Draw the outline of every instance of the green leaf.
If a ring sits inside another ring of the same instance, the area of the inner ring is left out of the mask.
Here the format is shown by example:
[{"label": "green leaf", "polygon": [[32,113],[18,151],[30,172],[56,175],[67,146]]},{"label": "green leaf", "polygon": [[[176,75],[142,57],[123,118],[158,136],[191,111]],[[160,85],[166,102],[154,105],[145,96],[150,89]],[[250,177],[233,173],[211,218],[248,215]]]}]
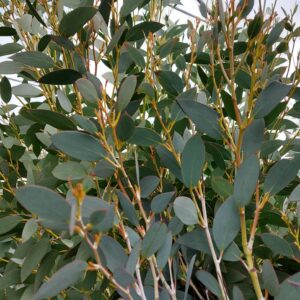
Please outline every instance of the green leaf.
[{"label": "green leaf", "polygon": [[202,270],[196,272],[196,278],[210,291],[219,298],[221,299],[222,298],[220,288],[218,282],[213,275],[212,275],[206,271]]},{"label": "green leaf", "polygon": [[266,45],[269,47],[273,45],[274,43],[278,42],[278,40],[282,32],[283,32],[286,20],[281,20],[283,21],[278,22],[271,31],[266,40]]},{"label": "green leaf", "polygon": [[159,185],[160,179],[156,176],[146,176],[145,178],[144,176],[140,182],[141,194],[142,199],[143,198],[147,198],[150,194],[154,192],[154,191],[157,187]]},{"label": "green leaf", "polygon": [[107,47],[106,54],[109,54],[119,43],[121,39],[121,38],[125,32],[126,30],[127,32],[127,26],[123,25],[114,33],[114,34]]},{"label": "green leaf", "polygon": [[21,279],[23,283],[29,276],[30,276],[32,272],[38,265],[49,250],[50,248],[50,242],[48,238],[43,238],[34,245],[31,249],[29,253],[26,257],[22,265],[21,272]]},{"label": "green leaf", "polygon": [[285,84],[281,83],[277,81],[274,81],[271,83],[259,94],[255,104],[254,110],[254,114],[255,118],[262,118],[268,115],[280,102],[285,96],[287,96],[291,88],[291,87]]},{"label": "green leaf", "polygon": [[10,81],[6,78],[8,77],[3,76],[0,83],[0,93],[2,100],[6,103],[7,103],[11,100],[12,94],[12,89],[10,83]]},{"label": "green leaf", "polygon": [[234,191],[232,184],[230,184],[230,182],[224,178],[220,176],[215,176],[213,175],[211,179],[211,185],[213,190],[218,194],[225,199],[226,199],[233,194],[233,189]]},{"label": "green leaf", "polygon": [[260,169],[259,159],[254,155],[252,155],[243,162],[240,167],[237,171],[235,178],[234,185],[234,199],[236,204],[241,207],[245,206],[249,203],[256,188],[256,185],[258,181]]},{"label": "green leaf", "polygon": [[252,39],[258,35],[261,30],[263,23],[263,16],[261,12],[257,14],[251,22],[250,20],[247,30],[247,32],[249,39]]},{"label": "green leaf", "polygon": [[104,255],[107,267],[113,272],[117,269],[124,268],[125,268],[127,261],[128,258],[122,246],[116,240],[109,236],[104,236],[101,240],[100,247],[99,251],[100,250],[103,254]]},{"label": "green leaf", "polygon": [[0,235],[4,234],[10,231],[16,227],[22,220],[22,217],[15,215],[8,215],[10,216],[6,216],[0,219]]},{"label": "green leaf", "polygon": [[66,265],[59,270],[47,281],[42,285],[34,296],[32,300],[41,300],[49,297],[53,297],[60,293],[63,290],[78,282],[83,277],[88,266],[86,262],[78,260],[76,260]]},{"label": "green leaf", "polygon": [[296,154],[293,159],[282,159],[272,166],[268,172],[265,179],[264,186],[264,192],[269,194],[274,195],[280,192],[284,188],[296,177],[300,167],[300,155]]},{"label": "green leaf", "polygon": [[134,121],[132,119],[126,112],[122,114],[121,113],[116,129],[117,136],[119,140],[124,141],[128,140],[133,134],[135,129]]},{"label": "green leaf", "polygon": [[107,24],[109,23],[109,19],[111,11],[111,7],[113,6],[114,0],[102,0],[99,6],[99,11],[105,22]]},{"label": "green leaf", "polygon": [[186,187],[191,188],[195,187],[201,178],[205,161],[205,146],[200,136],[196,135],[187,141],[182,154],[181,161],[182,165],[181,166],[181,171],[183,182],[186,186]]},{"label": "green leaf", "polygon": [[71,212],[71,208],[69,203],[61,196],[48,188],[37,186],[31,185],[33,186],[28,185],[28,186],[23,187],[16,190],[16,198],[18,202],[30,212],[37,215],[41,223],[46,227],[51,228],[55,230],[66,230],[68,227],[68,223],[70,216]]},{"label": "green leaf", "polygon": [[17,74],[21,72],[24,68],[25,67],[22,63],[11,61],[2,61],[4,62],[0,62],[0,74]]},{"label": "green leaf", "polygon": [[219,123],[219,115],[214,110],[207,106],[203,104],[192,101],[177,101],[177,102],[183,111],[196,125],[197,129],[215,139],[221,139],[222,137],[221,129]]},{"label": "green leaf", "polygon": [[300,272],[297,273],[291,276],[286,279],[281,283],[280,288],[279,294],[275,296],[274,300],[297,300],[299,299],[300,285]]},{"label": "green leaf", "polygon": [[24,243],[29,240],[32,236],[38,229],[38,225],[35,219],[29,219],[26,223],[23,229],[22,234],[22,242]]},{"label": "green leaf", "polygon": [[264,134],[265,124],[264,119],[254,119],[251,124],[247,127],[244,133],[244,136],[242,146],[244,157],[248,157],[253,154],[255,154],[260,150],[262,145],[264,141]]},{"label": "green leaf", "polygon": [[129,75],[131,76],[126,77],[122,83],[118,92],[116,107],[119,112],[123,111],[127,106],[129,103],[131,99],[134,94],[137,83],[137,77],[133,75]]},{"label": "green leaf", "polygon": [[167,236],[167,228],[165,224],[158,222],[152,225],[146,233],[143,240],[142,245],[142,255],[145,257],[149,257],[151,256],[159,250],[163,245]]},{"label": "green leaf", "polygon": [[285,256],[289,258],[293,258],[294,256],[293,251],[288,242],[282,238],[278,236],[274,235],[270,233],[265,233],[261,235],[261,237],[265,245],[273,251],[274,256],[279,255]]},{"label": "green leaf", "polygon": [[144,0],[125,0],[123,3],[123,4],[120,11],[120,15],[121,17],[125,17],[137,8],[144,3]]},{"label": "green leaf", "polygon": [[161,145],[157,147],[157,152],[161,162],[162,166],[163,166],[169,169],[171,173],[173,173],[176,177],[177,178],[182,181],[181,169],[179,164],[175,157],[174,157],[173,153],[166,149],[164,146]]},{"label": "green leaf", "polygon": [[4,276],[0,278],[0,290],[3,290],[13,285],[15,285],[19,283],[21,283],[20,276],[20,271],[18,270],[13,270],[6,272],[2,275]]},{"label": "green leaf", "polygon": [[154,146],[159,144],[162,143],[161,138],[154,130],[148,128],[142,127],[136,127],[132,136],[129,138],[128,142],[132,144],[135,144],[139,146],[149,147],[150,146]]},{"label": "green leaf", "polygon": [[238,286],[234,286],[233,291],[233,300],[245,300],[244,296],[242,292]]},{"label": "green leaf", "polygon": [[57,97],[60,105],[65,111],[69,113],[70,112],[72,112],[72,105],[69,99],[66,94],[62,91],[58,89],[57,92]]},{"label": "green leaf", "polygon": [[167,193],[162,193],[157,195],[152,199],[151,204],[151,210],[156,213],[160,213],[164,211],[175,194],[175,192],[165,192]]},{"label": "green leaf", "polygon": [[61,180],[69,181],[70,180],[79,180],[84,178],[87,176],[87,172],[85,168],[81,163],[75,162],[70,161],[68,162],[62,163],[58,165],[53,169],[52,174],[57,178]]},{"label": "green leaf", "polygon": [[76,81],[82,77],[82,75],[77,71],[70,69],[61,69],[63,70],[59,70],[48,73],[40,78],[39,82],[43,84],[60,85],[66,85],[75,83]]},{"label": "green leaf", "polygon": [[3,45],[0,45],[0,56],[8,55],[21,51],[23,48],[24,47],[20,44],[16,43],[7,43]]},{"label": "green leaf", "polygon": [[22,84],[15,86],[12,88],[12,92],[15,96],[24,97],[30,97],[28,98],[35,97],[39,97],[42,95],[42,91],[39,89],[29,84]]},{"label": "green leaf", "polygon": [[97,92],[93,84],[88,80],[83,78],[76,80],[76,85],[83,98],[89,102],[93,103],[97,103],[98,99],[98,97]]},{"label": "green leaf", "polygon": [[28,51],[24,52],[21,52],[14,55],[10,57],[13,61],[19,62],[32,67],[41,68],[51,68],[54,66],[54,62],[51,57],[41,52],[37,51]]},{"label": "green leaf", "polygon": [[140,252],[141,246],[141,241],[138,241],[135,245],[130,254],[130,255],[126,264],[126,271],[133,275],[135,274],[137,264],[138,264]]},{"label": "green leaf", "polygon": [[144,57],[141,53],[141,51],[132,46],[128,43],[126,41],[125,46],[125,47],[130,57],[134,62],[134,63],[142,68],[145,68],[146,65]]},{"label": "green leaf", "polygon": [[104,159],[101,159],[96,165],[94,170],[93,170],[96,176],[97,176],[100,178],[105,179],[112,176],[114,174],[115,170],[115,166],[114,166],[110,163]]},{"label": "green leaf", "polygon": [[0,27],[0,36],[10,36],[17,35],[17,33],[15,29],[7,26],[4,26]]},{"label": "green leaf", "polygon": [[206,254],[210,254],[211,253],[207,239],[206,235],[203,229],[197,228],[192,231],[184,234],[177,239],[177,243],[178,243],[187,247],[195,250],[200,251]]},{"label": "green leaf", "polygon": [[76,129],[76,127],[72,120],[63,114],[53,111],[41,109],[30,109],[26,110],[22,110],[21,113],[22,116],[35,122],[41,124],[48,124],[56,128],[63,130],[69,130]]},{"label": "green leaf", "polygon": [[98,130],[95,124],[92,120],[87,117],[77,114],[76,114],[72,116],[75,121],[79,127],[80,127],[86,131],[88,133],[95,134],[97,131]]},{"label": "green leaf", "polygon": [[149,32],[153,33],[161,29],[164,25],[160,23],[151,21],[146,21],[136,25],[129,29],[129,30],[126,35],[125,39],[128,41],[137,41],[143,39],[148,36]]},{"label": "green leaf", "polygon": [[174,202],[174,208],[175,214],[181,221],[183,223],[186,225],[194,225],[198,223],[198,219],[197,210],[195,205],[191,199],[187,197],[181,196],[182,197],[177,197]]},{"label": "green leaf", "polygon": [[263,265],[262,272],[262,276],[264,284],[264,288],[273,296],[276,296],[279,292],[279,282],[276,274],[272,264],[270,260],[264,260]]},{"label": "green leaf", "polygon": [[157,254],[157,265],[160,270],[164,270],[163,269],[166,265],[170,256],[172,247],[172,236],[171,232],[168,232],[166,237],[162,246],[159,250]]},{"label": "green leaf", "polygon": [[52,136],[52,141],[55,147],[70,156],[74,158],[79,160],[92,161],[97,161],[104,157],[105,157],[105,151],[100,143],[97,139],[90,135],[82,132],[74,131],[65,131],[59,133]]},{"label": "green leaf", "polygon": [[292,202],[296,202],[300,201],[300,184],[298,184],[293,190],[289,197],[289,201]]},{"label": "green leaf", "polygon": [[246,72],[242,70],[239,70],[236,75],[236,79],[235,80],[238,85],[244,89],[250,89],[251,87],[251,76]]},{"label": "green leaf", "polygon": [[159,82],[166,91],[169,94],[175,96],[179,95],[183,90],[183,82],[181,78],[175,72],[169,71],[156,71],[155,74]]},{"label": "green leaf", "polygon": [[139,220],[137,214],[137,213],[129,198],[119,191],[117,191],[118,198],[125,215],[131,223],[135,226],[139,226]]},{"label": "green leaf", "polygon": [[196,253],[192,258],[190,262],[189,263],[188,268],[186,274],[187,272],[186,278],[185,291],[184,296],[184,300],[186,300],[191,280],[193,269],[196,257]]},{"label": "green leaf", "polygon": [[214,240],[219,250],[221,251],[225,250],[234,239],[238,233],[240,229],[240,224],[239,213],[234,200],[232,197],[226,200],[219,208],[214,218],[213,227],[213,234]]},{"label": "green leaf", "polygon": [[61,21],[59,25],[59,30],[61,34],[66,36],[68,37],[73,35],[77,32],[80,31],[87,22],[92,19],[97,12],[97,9],[93,7],[87,6],[82,6],[75,9],[64,16]]}]

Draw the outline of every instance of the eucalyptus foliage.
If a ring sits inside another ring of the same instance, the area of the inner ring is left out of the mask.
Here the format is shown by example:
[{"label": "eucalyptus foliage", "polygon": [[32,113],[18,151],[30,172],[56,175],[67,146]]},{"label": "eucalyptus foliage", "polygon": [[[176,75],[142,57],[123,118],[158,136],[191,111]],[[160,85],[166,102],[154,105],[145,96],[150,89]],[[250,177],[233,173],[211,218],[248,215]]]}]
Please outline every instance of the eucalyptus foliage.
[{"label": "eucalyptus foliage", "polygon": [[300,300],[300,242],[299,237],[300,187],[299,182],[300,156],[299,121],[300,115],[299,56],[295,52],[300,32],[294,21],[296,10],[287,13],[282,7],[282,19],[275,13],[280,7],[266,7],[262,1],[199,1],[199,10],[190,15],[188,23],[172,22],[172,10],[183,10],[179,0],[39,0],[0,0],[0,89],[1,93],[0,122],[0,299],[73,299],[171,299]]}]

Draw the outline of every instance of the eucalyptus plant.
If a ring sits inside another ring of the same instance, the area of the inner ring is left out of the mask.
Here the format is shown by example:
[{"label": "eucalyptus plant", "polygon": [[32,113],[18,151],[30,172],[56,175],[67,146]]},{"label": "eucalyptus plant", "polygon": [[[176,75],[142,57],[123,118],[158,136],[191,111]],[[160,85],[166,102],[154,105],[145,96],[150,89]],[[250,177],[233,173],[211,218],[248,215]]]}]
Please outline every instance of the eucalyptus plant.
[{"label": "eucalyptus plant", "polygon": [[[300,300],[300,242],[299,238],[300,188],[300,141],[299,137],[300,99],[299,55],[296,51],[300,32],[294,20],[297,8],[289,12],[275,4],[268,8],[265,2],[251,0],[199,1],[199,11],[187,13],[179,0],[0,0],[0,88],[1,94],[0,117],[0,298],[12,300],[71,299],[119,299],[134,300],[171,299]],[[175,9],[188,15],[188,22],[174,21],[171,14]]]}]

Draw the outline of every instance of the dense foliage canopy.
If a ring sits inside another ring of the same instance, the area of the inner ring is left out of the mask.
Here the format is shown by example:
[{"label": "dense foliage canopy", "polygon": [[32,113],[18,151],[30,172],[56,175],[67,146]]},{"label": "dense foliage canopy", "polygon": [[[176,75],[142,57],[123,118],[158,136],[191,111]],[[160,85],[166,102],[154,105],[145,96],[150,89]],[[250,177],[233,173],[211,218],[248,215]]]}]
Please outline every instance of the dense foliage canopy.
[{"label": "dense foliage canopy", "polygon": [[296,11],[286,12],[283,7],[279,18],[274,7],[266,7],[263,1],[246,0],[236,1],[198,1],[200,10],[189,15],[191,21],[174,23],[170,15],[174,9],[183,10],[179,0],[0,0],[0,7],[0,189],[0,299],[16,300],[67,299],[171,299],[300,300],[300,180],[299,176],[300,162],[300,87],[299,56],[295,51],[299,42],[300,30],[293,21]]}]

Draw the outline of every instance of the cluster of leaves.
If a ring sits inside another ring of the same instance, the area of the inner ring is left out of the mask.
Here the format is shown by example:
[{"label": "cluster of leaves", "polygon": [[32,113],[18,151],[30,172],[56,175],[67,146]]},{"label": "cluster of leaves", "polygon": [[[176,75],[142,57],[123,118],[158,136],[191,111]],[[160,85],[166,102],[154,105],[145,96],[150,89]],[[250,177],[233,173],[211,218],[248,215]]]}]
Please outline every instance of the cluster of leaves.
[{"label": "cluster of leaves", "polygon": [[299,233],[300,189],[298,172],[300,168],[299,125],[300,111],[299,58],[293,53],[300,33],[293,20],[296,9],[281,20],[276,17],[275,8],[255,7],[255,0],[227,1],[225,7],[222,1],[199,1],[200,11],[197,17],[186,24],[172,23],[166,12],[181,1],[169,0],[62,0],[58,1],[2,0],[0,11],[1,60],[0,153],[0,299],[115,299],[119,297],[126,299],[256,299],[297,300],[300,294],[300,248]]}]

